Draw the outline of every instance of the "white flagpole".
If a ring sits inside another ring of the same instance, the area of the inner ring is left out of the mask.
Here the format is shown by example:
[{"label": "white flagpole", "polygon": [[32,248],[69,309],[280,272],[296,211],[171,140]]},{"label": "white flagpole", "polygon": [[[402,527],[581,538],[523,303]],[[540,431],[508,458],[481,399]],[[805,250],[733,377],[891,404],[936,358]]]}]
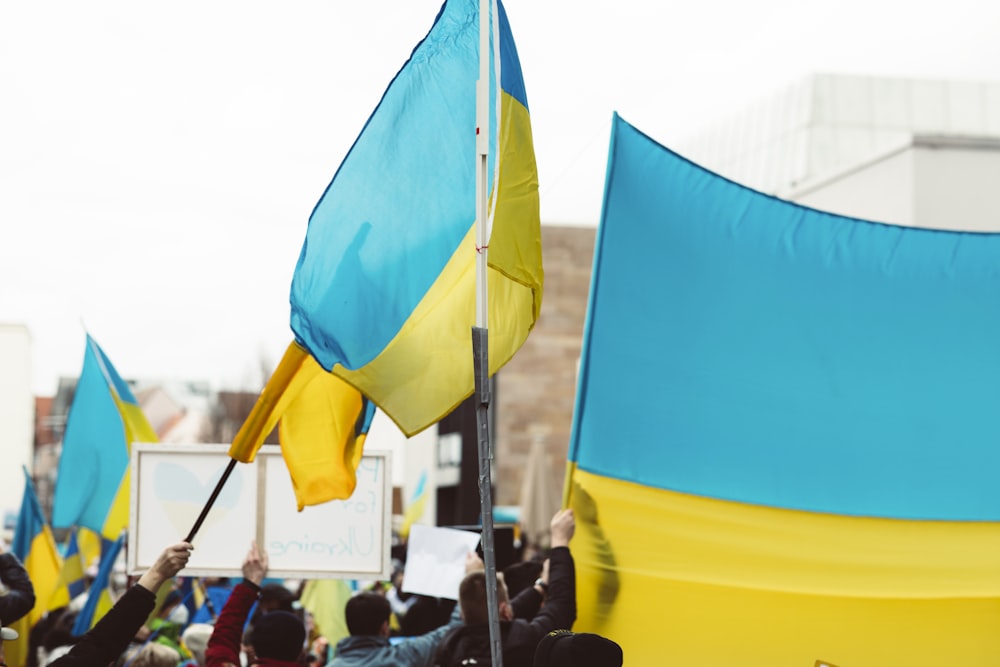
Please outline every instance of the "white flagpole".
[{"label": "white flagpole", "polygon": [[472,332],[474,372],[477,401],[476,415],[479,462],[479,487],[481,510],[482,534],[492,666],[502,667],[502,639],[500,634],[492,502],[491,464],[493,458],[489,430],[489,407],[491,396],[488,355],[488,263],[489,225],[487,197],[490,137],[490,38],[492,31],[492,0],[479,0],[480,56],[479,80],[476,89],[477,151],[476,180],[476,284],[476,324]]}]

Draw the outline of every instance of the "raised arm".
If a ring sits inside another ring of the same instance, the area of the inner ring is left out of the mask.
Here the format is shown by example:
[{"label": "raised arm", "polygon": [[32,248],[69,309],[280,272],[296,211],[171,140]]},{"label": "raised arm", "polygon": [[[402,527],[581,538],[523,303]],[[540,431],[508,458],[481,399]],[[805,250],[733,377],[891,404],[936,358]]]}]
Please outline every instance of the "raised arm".
[{"label": "raised arm", "polygon": [[98,622],[69,652],[52,663],[55,667],[104,667],[115,660],[122,654],[154,608],[156,600],[155,593],[164,582],[174,577],[188,562],[192,545],[186,542],[180,542],[165,549],[151,568],[141,576],[137,584],[131,587]]}]

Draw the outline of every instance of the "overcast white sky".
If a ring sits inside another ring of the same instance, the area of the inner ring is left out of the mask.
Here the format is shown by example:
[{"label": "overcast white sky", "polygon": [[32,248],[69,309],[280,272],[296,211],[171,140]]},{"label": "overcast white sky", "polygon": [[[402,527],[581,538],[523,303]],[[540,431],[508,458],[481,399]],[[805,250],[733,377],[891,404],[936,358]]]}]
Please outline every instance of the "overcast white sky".
[{"label": "overcast white sky", "polygon": [[[390,80],[431,25],[440,0],[176,0],[170,3],[127,0],[55,0],[48,2],[6,2],[0,10],[0,322],[28,324],[33,338],[33,389],[42,395],[54,392],[58,375],[78,375],[84,354],[84,322],[125,377],[206,379],[217,388],[259,388],[261,357],[273,364],[290,340],[287,292],[310,211]],[[1000,2],[969,0],[933,3],[863,0],[820,3],[797,0],[701,0],[684,4],[659,0],[508,0],[506,4],[522,63],[533,123],[544,223],[595,224],[599,216],[612,110],[666,145],[677,145],[710,123],[815,71],[989,80],[1000,80]]]}]

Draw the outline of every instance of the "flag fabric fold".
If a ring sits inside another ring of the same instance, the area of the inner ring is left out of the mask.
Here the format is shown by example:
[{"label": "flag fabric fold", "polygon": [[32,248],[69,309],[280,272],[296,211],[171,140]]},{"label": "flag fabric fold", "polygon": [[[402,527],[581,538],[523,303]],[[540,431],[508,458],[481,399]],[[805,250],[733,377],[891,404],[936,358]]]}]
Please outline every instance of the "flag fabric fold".
[{"label": "flag fabric fold", "polygon": [[129,516],[129,456],[132,442],[157,442],[157,436],[147,421],[129,387],[122,379],[96,341],[87,334],[84,362],[69,412],[59,464],[53,507],[53,525],[59,528],[83,526],[110,540],[116,539],[127,525]]},{"label": "flag fabric fold", "polygon": [[[26,664],[28,652],[28,638],[30,630],[49,608],[50,602],[60,591],[59,580],[62,562],[51,528],[45,518],[27,470],[25,468],[25,488],[10,550],[23,564],[34,588],[36,604],[29,613],[14,623],[12,627],[19,633],[18,639],[4,642],[5,659],[8,664],[15,665]],[[65,586],[61,590],[65,597]]]},{"label": "flag fabric fold", "polygon": [[323,370],[303,347],[293,342],[289,347],[233,442],[229,453],[233,458],[245,462],[253,461],[265,437],[278,425],[283,458],[290,473],[298,509],[335,499],[350,497],[356,485],[356,469],[362,455],[364,442],[374,416],[375,406],[356,390],[339,378]]},{"label": "flag fabric fold", "polygon": [[[291,285],[291,325],[298,346],[307,351],[323,370],[341,381],[340,397],[353,407],[337,411],[349,415],[368,412],[354,407],[368,400],[384,411],[406,435],[414,435],[447,414],[474,391],[471,333],[475,322],[476,263],[475,228],[476,82],[479,77],[479,9],[477,0],[447,0],[429,32],[393,80],[313,211]],[[522,345],[540,313],[543,283],[537,177],[524,81],[504,7],[498,1],[492,13],[489,158],[490,231],[488,249],[490,374],[498,371]],[[261,427],[280,419],[280,410],[303,397],[280,399],[282,389],[293,390],[301,384],[276,371],[270,399],[262,395],[257,416]],[[249,461],[267,433],[248,426],[233,444],[232,456]],[[309,439],[311,426],[293,427],[294,412],[287,417],[289,437]],[[339,467],[358,457],[343,456],[354,444],[339,444],[331,455]],[[298,501],[309,505],[329,499],[328,494],[305,494]],[[283,441],[283,452],[301,446]],[[345,438],[356,438],[359,429],[347,430]],[[295,363],[305,373],[309,364]]]},{"label": "flag fabric fold", "polygon": [[[836,664],[864,666],[1000,665],[1000,559],[1000,491],[993,473],[1000,464],[1000,428],[992,413],[1000,398],[999,235],[901,227],[839,216],[796,205],[742,187],[684,160],[615,115],[602,218],[599,225],[569,457],[568,498],[577,513],[578,622],[573,629],[607,634],[621,644],[630,663],[771,667],[829,660]],[[652,635],[643,628],[652,617],[663,631]]]}]

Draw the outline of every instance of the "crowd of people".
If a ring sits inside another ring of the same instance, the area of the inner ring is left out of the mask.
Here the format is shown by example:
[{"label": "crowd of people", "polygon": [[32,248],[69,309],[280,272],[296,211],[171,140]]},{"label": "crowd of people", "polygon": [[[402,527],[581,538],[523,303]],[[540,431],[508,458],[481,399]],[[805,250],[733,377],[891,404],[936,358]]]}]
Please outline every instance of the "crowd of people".
[{"label": "crowd of people", "polygon": [[19,638],[10,625],[31,611],[36,602],[31,581],[21,563],[11,553],[0,554],[0,578],[7,592],[0,596],[0,667],[313,667],[453,667],[491,664],[490,616],[499,618],[501,659],[506,667],[620,667],[623,663],[622,647],[607,637],[571,631],[576,618],[576,575],[570,544],[576,527],[573,510],[559,511],[551,520],[551,547],[543,559],[520,562],[496,574],[496,610],[489,609],[485,568],[476,553],[467,555],[457,603],[403,593],[404,564],[399,564],[388,587],[378,586],[352,594],[343,609],[349,635],[332,645],[313,628],[290,589],[265,581],[268,571],[268,554],[252,543],[242,565],[243,579],[219,598],[222,607],[205,622],[188,618],[178,590],[161,591],[171,585],[189,561],[193,545],[184,541],[169,546],[89,631],[79,637],[72,636],[62,615],[51,613],[32,629],[28,665],[7,665],[2,644]]}]

